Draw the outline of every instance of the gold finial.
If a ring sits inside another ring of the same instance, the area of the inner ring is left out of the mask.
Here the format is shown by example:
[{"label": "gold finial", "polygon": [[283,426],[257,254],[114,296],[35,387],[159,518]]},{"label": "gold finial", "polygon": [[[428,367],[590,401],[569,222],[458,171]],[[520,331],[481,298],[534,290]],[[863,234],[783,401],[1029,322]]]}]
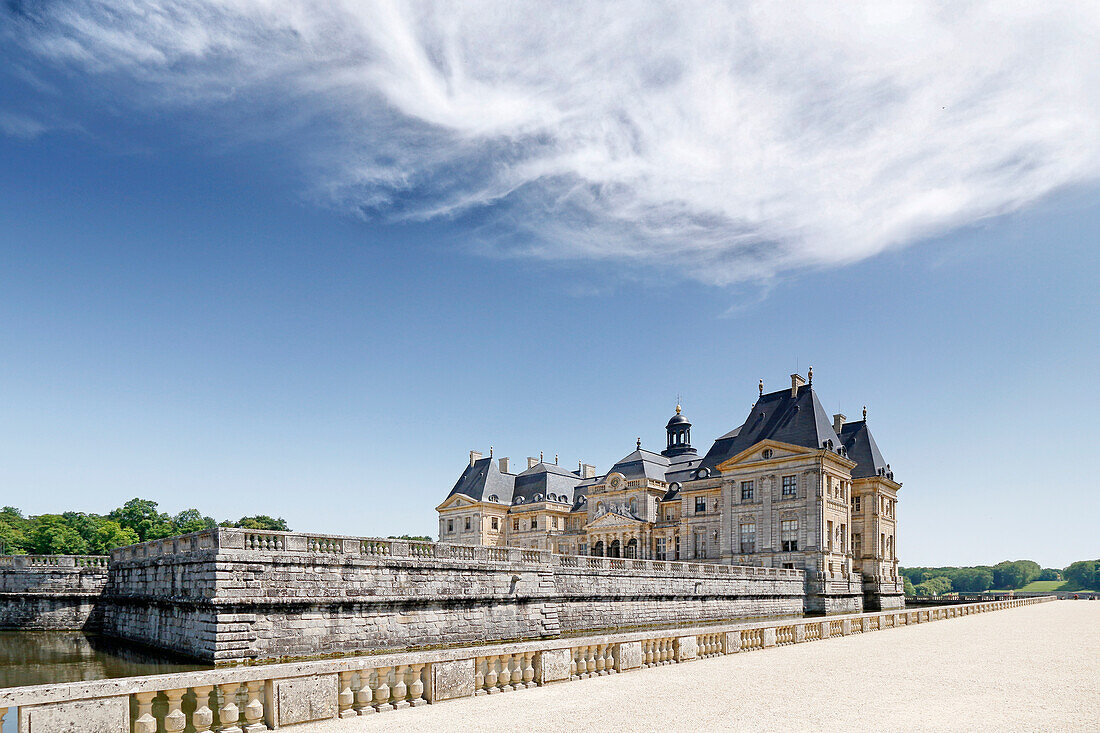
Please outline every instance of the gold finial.
[{"label": "gold finial", "polygon": [[544,459],[543,458],[543,451],[540,450],[540,453],[539,462],[542,463]]},{"label": "gold finial", "polygon": [[867,417],[867,408],[866,406],[867,405],[863,406],[863,420],[866,421]]},{"label": "gold finial", "polygon": [[808,370],[808,382],[812,387],[813,373],[813,369],[811,365]]},{"label": "gold finial", "polygon": [[555,465],[558,465],[559,458],[559,454],[555,454]]},{"label": "gold finial", "polygon": [[764,387],[763,379],[761,378],[759,381],[758,385],[759,395],[762,396]]},{"label": "gold finial", "polygon": [[492,445],[490,447],[490,458],[492,458],[493,457],[494,449]]},{"label": "gold finial", "polygon": [[639,436],[636,441],[636,449],[639,449],[640,451],[641,444],[641,440]]},{"label": "gold finial", "polygon": [[681,405],[678,403],[676,406],[675,411],[677,415],[681,414]]}]

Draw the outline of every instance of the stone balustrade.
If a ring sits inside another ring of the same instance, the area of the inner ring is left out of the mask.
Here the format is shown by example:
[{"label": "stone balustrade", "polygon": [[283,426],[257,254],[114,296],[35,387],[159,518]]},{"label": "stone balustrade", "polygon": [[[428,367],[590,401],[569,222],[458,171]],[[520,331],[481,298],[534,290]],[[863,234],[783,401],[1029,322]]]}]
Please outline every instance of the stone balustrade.
[{"label": "stone balustrade", "polygon": [[18,708],[20,733],[52,733],[59,730],[119,731],[123,733],[206,733],[252,733],[324,719],[355,717],[463,697],[498,693],[719,655],[745,652],[1030,605],[1056,599],[1043,597],[850,615],[840,618],[804,618],[670,630],[660,630],[295,663],[217,669],[197,672],[0,689],[0,722],[11,708]]},{"label": "stone balustrade", "polygon": [[265,553],[454,560],[468,562],[502,562],[609,570],[632,570],[694,576],[701,574],[719,577],[746,578],[804,579],[806,571],[794,569],[587,556],[558,555],[549,551],[504,547],[491,547],[378,538],[222,528],[217,528],[191,534],[141,543],[113,550],[110,558],[114,562],[224,550]]},{"label": "stone balustrade", "polygon": [[87,568],[101,568],[106,571],[108,564],[109,557],[105,555],[6,555],[0,557],[0,570],[7,571],[35,571],[56,568],[82,569]]}]

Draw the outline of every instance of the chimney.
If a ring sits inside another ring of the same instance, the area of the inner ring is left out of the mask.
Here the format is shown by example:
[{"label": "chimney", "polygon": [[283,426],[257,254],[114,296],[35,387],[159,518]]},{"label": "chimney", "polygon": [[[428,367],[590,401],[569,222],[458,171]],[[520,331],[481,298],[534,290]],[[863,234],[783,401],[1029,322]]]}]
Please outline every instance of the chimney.
[{"label": "chimney", "polygon": [[799,374],[791,374],[791,397],[793,398],[797,397],[798,389],[800,387],[806,385],[806,380]]},{"label": "chimney", "polygon": [[470,451],[470,466],[473,466],[475,462],[483,457],[481,453],[476,451]]},{"label": "chimney", "polygon": [[838,413],[833,415],[833,427],[834,431],[839,435],[846,420],[846,416],[842,414]]},{"label": "chimney", "polygon": [[592,478],[596,476],[595,470],[595,466],[590,464],[581,464],[581,478],[583,479]]},{"label": "chimney", "polygon": [[534,457],[527,457],[527,468],[529,469],[533,467],[539,463],[539,459]]},{"label": "chimney", "polygon": [[509,472],[509,457],[503,457],[498,460],[499,469],[500,473],[505,474]]}]

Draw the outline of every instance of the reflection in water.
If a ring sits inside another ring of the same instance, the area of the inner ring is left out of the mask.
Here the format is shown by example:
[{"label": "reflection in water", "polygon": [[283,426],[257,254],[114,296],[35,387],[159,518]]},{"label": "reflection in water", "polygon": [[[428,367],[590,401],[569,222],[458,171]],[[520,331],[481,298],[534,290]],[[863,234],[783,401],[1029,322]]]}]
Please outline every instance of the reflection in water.
[{"label": "reflection in water", "polygon": [[[118,640],[82,632],[46,631],[0,631],[0,687],[69,682],[208,669],[213,665],[196,663],[165,652],[134,646]],[[2,733],[16,733],[16,709],[10,709],[2,727]]]},{"label": "reflection in water", "polygon": [[31,631],[0,631],[0,687],[79,681],[195,670],[210,669],[213,665],[205,665],[174,656],[169,653],[134,646],[118,640],[81,632]]}]

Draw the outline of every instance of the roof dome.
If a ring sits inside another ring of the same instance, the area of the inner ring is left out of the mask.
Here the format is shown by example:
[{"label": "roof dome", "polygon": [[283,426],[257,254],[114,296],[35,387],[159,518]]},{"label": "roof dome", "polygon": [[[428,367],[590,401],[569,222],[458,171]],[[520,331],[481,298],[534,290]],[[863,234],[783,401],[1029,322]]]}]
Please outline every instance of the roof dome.
[{"label": "roof dome", "polygon": [[666,425],[666,429],[678,425],[685,424],[690,425],[690,423],[685,416],[682,415],[681,406],[677,404],[676,408],[676,412]]}]

